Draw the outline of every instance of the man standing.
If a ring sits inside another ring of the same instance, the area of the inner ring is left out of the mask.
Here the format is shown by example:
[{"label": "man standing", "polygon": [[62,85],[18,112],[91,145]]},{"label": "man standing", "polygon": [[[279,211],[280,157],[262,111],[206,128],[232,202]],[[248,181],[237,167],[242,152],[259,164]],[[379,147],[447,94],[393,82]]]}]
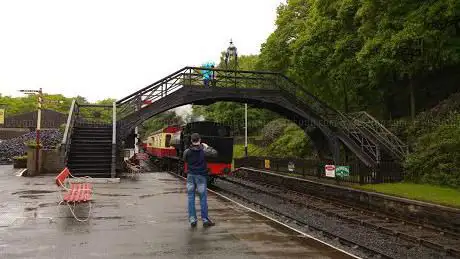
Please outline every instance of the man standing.
[{"label": "man standing", "polygon": [[217,151],[204,143],[202,143],[198,133],[193,133],[191,136],[191,141],[192,143],[190,147],[184,151],[183,158],[184,162],[187,163],[187,178],[188,208],[189,221],[192,227],[196,227],[197,223],[197,219],[195,205],[195,190],[197,190],[200,199],[201,217],[203,222],[203,226],[208,227],[216,224],[210,220],[208,216],[207,195],[207,178],[208,173],[207,164],[205,160],[205,156],[217,156]]}]

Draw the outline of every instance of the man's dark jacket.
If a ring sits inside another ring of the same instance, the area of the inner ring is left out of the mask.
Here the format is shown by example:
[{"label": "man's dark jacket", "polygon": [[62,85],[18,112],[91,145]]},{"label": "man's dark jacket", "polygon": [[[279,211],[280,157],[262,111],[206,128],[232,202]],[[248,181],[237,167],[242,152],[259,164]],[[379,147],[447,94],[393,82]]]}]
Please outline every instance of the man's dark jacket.
[{"label": "man's dark jacket", "polygon": [[183,158],[184,162],[188,164],[187,170],[187,174],[196,175],[208,175],[207,165],[205,157],[210,156],[217,156],[217,151],[211,147],[203,144],[195,145],[192,144],[189,148],[185,150],[183,154]]}]

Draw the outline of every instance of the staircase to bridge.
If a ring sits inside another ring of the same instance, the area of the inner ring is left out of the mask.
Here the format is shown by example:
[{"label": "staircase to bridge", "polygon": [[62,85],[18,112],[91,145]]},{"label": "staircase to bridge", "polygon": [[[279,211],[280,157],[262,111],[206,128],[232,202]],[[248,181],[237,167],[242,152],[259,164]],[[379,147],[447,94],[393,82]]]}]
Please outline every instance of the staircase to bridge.
[{"label": "staircase to bridge", "polygon": [[72,174],[77,177],[87,176],[94,177],[115,177],[116,127],[115,104],[109,105],[100,105],[78,104],[75,99],[71,106],[61,146],[61,155],[63,162],[70,170]]},{"label": "staircase to bridge", "polygon": [[[135,127],[144,121],[162,112],[187,104],[208,104],[220,101],[230,101],[247,103],[255,107],[268,109],[276,112],[296,122],[309,135],[322,158],[328,157],[338,164],[341,162],[341,146],[343,145],[368,167],[377,168],[382,161],[382,157],[390,157],[397,161],[402,161],[407,153],[407,146],[373,117],[365,112],[344,114],[334,109],[308,92],[307,88],[297,84],[287,77],[279,73],[252,71],[242,71],[215,69],[205,69],[212,71],[213,79],[210,87],[205,88],[202,79],[202,68],[194,67],[185,67],[144,88],[114,103],[112,145],[119,144],[129,136]],[[70,150],[78,146],[79,134],[77,129],[76,135],[69,134]],[[100,143],[85,140],[95,149]],[[70,155],[67,163],[74,164],[74,156]],[[144,103],[149,104],[143,108]],[[112,162],[112,172],[114,166]]]}]

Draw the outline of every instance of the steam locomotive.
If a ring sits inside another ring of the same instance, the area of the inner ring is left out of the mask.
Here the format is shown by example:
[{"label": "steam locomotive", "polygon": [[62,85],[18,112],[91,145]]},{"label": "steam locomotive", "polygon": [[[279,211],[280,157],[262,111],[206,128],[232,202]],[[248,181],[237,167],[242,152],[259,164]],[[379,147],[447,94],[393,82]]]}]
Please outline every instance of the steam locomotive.
[{"label": "steam locomotive", "polygon": [[162,129],[152,134],[143,141],[144,149],[163,170],[176,170],[178,175],[185,175],[187,171],[187,167],[182,159],[183,153],[191,144],[190,138],[192,133],[196,133],[200,134],[202,142],[207,144],[217,150],[218,154],[217,157],[212,157],[206,158],[208,169],[208,174],[212,179],[226,174],[230,172],[233,156],[233,138],[230,127],[222,124],[209,121],[202,121],[198,122],[194,122],[181,126],[173,125]]}]

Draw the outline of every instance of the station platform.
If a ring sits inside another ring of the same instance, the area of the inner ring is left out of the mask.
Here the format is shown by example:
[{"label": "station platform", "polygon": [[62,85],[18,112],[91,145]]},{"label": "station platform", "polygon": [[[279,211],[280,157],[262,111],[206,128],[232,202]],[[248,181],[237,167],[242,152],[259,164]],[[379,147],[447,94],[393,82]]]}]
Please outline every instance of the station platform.
[{"label": "station platform", "polygon": [[[94,198],[91,218],[86,222],[77,222],[64,204],[58,208],[59,194],[57,186],[53,185],[54,176],[42,176],[31,178],[19,177],[4,166],[0,166],[0,258],[7,258],[350,258],[349,256],[311,239],[304,237],[236,204],[209,193],[209,215],[217,224],[210,228],[203,228],[200,221],[196,229],[191,229],[187,221],[186,206],[187,202],[186,191],[184,182],[167,173],[147,173],[140,176],[138,180],[122,179],[120,183],[94,184]],[[87,207],[83,204],[76,213],[83,216],[87,211]],[[197,198],[197,208],[199,216],[199,203]]]}]

